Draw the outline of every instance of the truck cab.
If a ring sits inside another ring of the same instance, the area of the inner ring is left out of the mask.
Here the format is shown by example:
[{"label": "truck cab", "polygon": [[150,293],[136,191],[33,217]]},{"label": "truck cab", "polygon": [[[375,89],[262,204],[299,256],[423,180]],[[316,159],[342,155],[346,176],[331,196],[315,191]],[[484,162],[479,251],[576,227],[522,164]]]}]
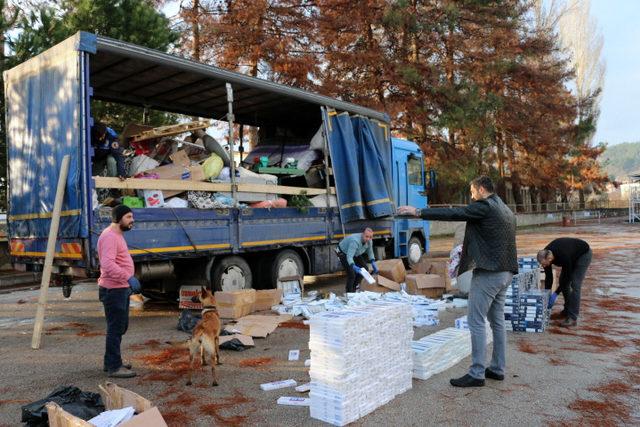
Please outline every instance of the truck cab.
[{"label": "truck cab", "polygon": [[[425,190],[426,186],[424,159],[423,152],[415,142],[391,137],[391,149],[393,196],[397,206],[409,205],[418,208],[426,208],[428,201]],[[418,262],[419,258],[429,249],[429,222],[418,218],[394,217],[394,254],[398,257],[406,257],[407,261],[410,266]]]}]

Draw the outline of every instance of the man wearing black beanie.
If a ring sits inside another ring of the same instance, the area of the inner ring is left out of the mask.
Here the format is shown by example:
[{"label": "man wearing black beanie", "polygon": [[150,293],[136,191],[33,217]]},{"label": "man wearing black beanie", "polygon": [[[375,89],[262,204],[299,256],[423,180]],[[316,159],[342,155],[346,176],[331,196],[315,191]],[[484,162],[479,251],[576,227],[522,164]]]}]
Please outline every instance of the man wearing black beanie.
[{"label": "man wearing black beanie", "polygon": [[100,265],[99,290],[99,299],[103,303],[107,325],[106,344],[104,359],[104,371],[108,372],[109,377],[120,378],[130,378],[136,376],[130,365],[123,364],[120,349],[122,337],[128,328],[129,308],[129,297],[131,293],[141,293],[141,286],[134,274],[135,269],[123,233],[130,230],[134,223],[133,214],[130,208],[124,205],[119,205],[112,209],[112,224],[103,231],[99,237],[97,246]]}]

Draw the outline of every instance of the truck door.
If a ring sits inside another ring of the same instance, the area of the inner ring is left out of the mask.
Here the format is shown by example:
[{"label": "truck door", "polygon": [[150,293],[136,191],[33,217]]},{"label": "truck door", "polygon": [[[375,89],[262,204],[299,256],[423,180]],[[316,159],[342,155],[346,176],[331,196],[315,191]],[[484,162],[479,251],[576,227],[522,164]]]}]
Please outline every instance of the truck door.
[{"label": "truck door", "polygon": [[40,263],[45,255],[58,178],[63,157],[69,154],[70,163],[61,215],[55,258],[56,262],[81,262],[83,258],[83,241],[88,235],[86,216],[85,142],[84,113],[85,100],[82,83],[85,52],[81,51],[82,43],[78,34],[43,53],[5,72],[6,127],[9,187],[8,196],[8,234],[10,241],[12,261],[18,263]]},{"label": "truck door", "polygon": [[425,189],[424,174],[424,163],[421,151],[415,143],[394,138],[392,139],[393,149],[393,172],[394,196],[397,206],[408,205],[420,208],[426,207],[427,202],[427,198],[424,193]]}]

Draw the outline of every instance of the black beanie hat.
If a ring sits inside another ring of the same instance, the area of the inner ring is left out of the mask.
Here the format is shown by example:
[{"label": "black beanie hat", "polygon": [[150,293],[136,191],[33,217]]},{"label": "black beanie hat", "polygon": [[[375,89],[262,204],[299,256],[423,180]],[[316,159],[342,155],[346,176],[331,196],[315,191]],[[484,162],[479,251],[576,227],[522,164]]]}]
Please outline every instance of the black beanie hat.
[{"label": "black beanie hat", "polygon": [[123,216],[132,211],[128,206],[120,204],[121,205],[118,205],[112,209],[112,222],[114,223],[118,223],[121,219]]}]

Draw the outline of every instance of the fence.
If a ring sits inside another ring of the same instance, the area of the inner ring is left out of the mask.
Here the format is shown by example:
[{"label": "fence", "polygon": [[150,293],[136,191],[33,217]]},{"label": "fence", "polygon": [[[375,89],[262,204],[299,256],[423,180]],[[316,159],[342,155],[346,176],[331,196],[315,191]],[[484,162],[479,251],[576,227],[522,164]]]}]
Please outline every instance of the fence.
[{"label": "fence", "polygon": [[[542,213],[569,212],[581,210],[593,210],[616,209],[629,209],[629,200],[616,200],[614,201],[588,201],[584,203],[576,202],[565,202],[567,203],[557,202],[542,203],[535,205],[528,204],[522,205],[512,204],[508,204],[512,211],[519,213]],[[431,204],[428,206],[434,208],[441,207],[459,207],[468,206],[465,204]]]}]

